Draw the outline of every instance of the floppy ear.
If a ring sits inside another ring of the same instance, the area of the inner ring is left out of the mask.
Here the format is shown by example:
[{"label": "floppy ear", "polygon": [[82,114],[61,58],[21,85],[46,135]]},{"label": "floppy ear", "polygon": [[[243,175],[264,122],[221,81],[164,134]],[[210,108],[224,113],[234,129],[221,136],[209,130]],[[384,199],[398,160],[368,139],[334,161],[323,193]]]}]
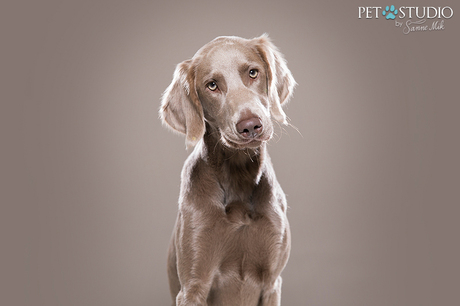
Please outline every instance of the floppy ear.
[{"label": "floppy ear", "polygon": [[186,135],[186,147],[194,146],[203,136],[205,131],[205,127],[203,110],[195,89],[194,80],[194,73],[191,67],[191,60],[187,60],[177,65],[176,69],[174,73],[172,82],[164,92],[162,98],[160,112],[160,117],[163,123],[171,128],[175,131],[182,133]]},{"label": "floppy ear", "polygon": [[288,102],[292,95],[296,83],[291,73],[286,64],[286,61],[276,46],[272,43],[267,34],[261,36],[253,39],[256,48],[263,61],[266,63],[267,69],[268,93],[271,104],[271,114],[276,120],[284,124],[287,124],[286,115],[282,109],[281,104]]}]

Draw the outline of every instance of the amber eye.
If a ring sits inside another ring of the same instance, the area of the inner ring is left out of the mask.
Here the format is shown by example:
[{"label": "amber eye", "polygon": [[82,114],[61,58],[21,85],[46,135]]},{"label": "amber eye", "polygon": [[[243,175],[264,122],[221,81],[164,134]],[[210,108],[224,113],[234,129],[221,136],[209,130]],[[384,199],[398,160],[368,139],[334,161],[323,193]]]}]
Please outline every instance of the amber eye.
[{"label": "amber eye", "polygon": [[251,69],[249,72],[249,76],[253,79],[257,78],[258,74],[259,73],[257,69]]},{"label": "amber eye", "polygon": [[207,85],[206,85],[209,90],[214,91],[218,88],[216,82],[212,81],[212,82],[207,83]]}]

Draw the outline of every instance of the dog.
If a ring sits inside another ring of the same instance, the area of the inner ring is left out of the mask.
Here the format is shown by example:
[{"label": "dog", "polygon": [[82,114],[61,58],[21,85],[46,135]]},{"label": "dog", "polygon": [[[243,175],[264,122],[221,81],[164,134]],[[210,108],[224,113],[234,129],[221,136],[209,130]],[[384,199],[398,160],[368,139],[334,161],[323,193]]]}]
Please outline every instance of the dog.
[{"label": "dog", "polygon": [[282,107],[291,97],[296,84],[283,56],[270,40],[267,34],[251,39],[229,36],[218,37],[205,45],[191,58],[177,65],[172,81],[163,94],[159,113],[163,123],[174,131],[185,134],[187,148],[195,146],[193,151],[186,160],[182,171],[178,214],[168,253],[168,272],[170,289],[174,305],[245,305],[280,305],[282,280],[280,275],[287,263],[290,251],[290,231],[286,213],[287,207],[286,198],[276,178],[266,145],[274,133],[272,118],[282,124],[287,125],[287,119]]}]

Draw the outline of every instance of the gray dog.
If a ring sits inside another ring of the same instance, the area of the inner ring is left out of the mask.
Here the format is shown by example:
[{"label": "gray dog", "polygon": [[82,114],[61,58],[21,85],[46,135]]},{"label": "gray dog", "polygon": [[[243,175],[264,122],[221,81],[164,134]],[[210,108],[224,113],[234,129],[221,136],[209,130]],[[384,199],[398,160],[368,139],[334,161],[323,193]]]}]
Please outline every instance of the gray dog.
[{"label": "gray dog", "polygon": [[163,123],[174,130],[186,135],[186,146],[196,146],[185,163],[182,171],[178,215],[169,250],[168,267],[170,289],[175,305],[211,305],[237,306],[280,305],[282,280],[280,275],[288,260],[290,249],[290,232],[286,212],[287,206],[285,196],[276,178],[266,147],[273,134],[272,118],[283,124],[288,124],[281,105],[289,100],[296,84],[282,55],[271,42],[266,34],[250,40],[237,37],[219,37],[202,47],[191,59],[178,64],[172,82],[163,95],[160,113]]}]

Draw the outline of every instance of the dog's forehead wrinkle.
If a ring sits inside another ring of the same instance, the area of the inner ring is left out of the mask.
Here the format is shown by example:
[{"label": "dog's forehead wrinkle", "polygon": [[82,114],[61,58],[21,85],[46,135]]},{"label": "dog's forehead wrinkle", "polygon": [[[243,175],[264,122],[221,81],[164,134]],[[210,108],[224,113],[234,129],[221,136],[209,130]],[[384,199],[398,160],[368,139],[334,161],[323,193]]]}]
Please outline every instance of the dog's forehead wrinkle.
[{"label": "dog's forehead wrinkle", "polygon": [[245,58],[244,54],[240,51],[234,48],[227,49],[221,48],[218,49],[214,51],[210,56],[209,58],[212,65],[216,64],[220,66],[224,69],[228,69],[228,68],[232,69],[236,66]]},{"label": "dog's forehead wrinkle", "polygon": [[232,72],[238,64],[237,57],[242,55],[231,52],[227,52],[230,50],[224,50],[218,49],[204,57],[199,58],[197,68],[202,74],[210,77],[232,73]]},{"label": "dog's forehead wrinkle", "polygon": [[263,63],[260,63],[257,58],[252,58],[240,50],[234,49],[225,50],[219,49],[203,61],[202,64],[203,70],[210,72],[205,74],[211,76],[218,76],[223,77],[230,87],[233,85],[239,87],[242,81],[241,77],[241,73],[250,68],[263,69]]}]

